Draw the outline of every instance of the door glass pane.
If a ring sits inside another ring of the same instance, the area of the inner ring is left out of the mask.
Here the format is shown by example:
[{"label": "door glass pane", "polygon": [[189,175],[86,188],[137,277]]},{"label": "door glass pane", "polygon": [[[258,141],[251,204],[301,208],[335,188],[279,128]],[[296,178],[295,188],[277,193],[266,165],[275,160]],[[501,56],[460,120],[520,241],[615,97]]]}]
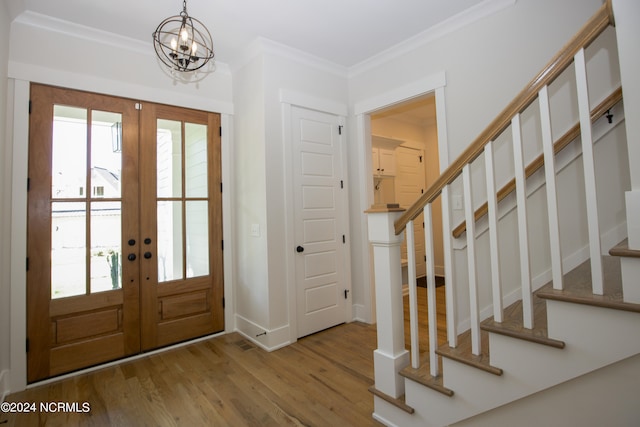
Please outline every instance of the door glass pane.
[{"label": "door glass pane", "polygon": [[187,278],[202,276],[209,275],[209,250],[208,201],[186,201],[186,227],[187,243],[186,247],[187,257]]},{"label": "door glass pane", "polygon": [[119,198],[121,194],[122,144],[122,115],[118,113],[105,112],[99,111],[92,111],[91,166],[91,184],[92,190],[90,196],[94,198]]},{"label": "door glass pane", "polygon": [[54,113],[52,143],[52,199],[86,197],[86,179],[87,139],[87,110],[80,108],[54,105]]},{"label": "door glass pane", "polygon": [[86,202],[52,202],[51,223],[52,227],[51,234],[51,299],[86,294]]},{"label": "door glass pane", "polygon": [[91,256],[90,267],[91,293],[122,288],[122,275],[121,271],[122,263],[121,256],[122,252],[121,243],[121,202],[92,202],[91,207]]},{"label": "door glass pane", "polygon": [[185,123],[185,177],[186,197],[207,197],[207,126],[199,124]]},{"label": "door glass pane", "polygon": [[157,205],[158,253],[158,281],[162,282],[181,279],[183,278],[183,249],[182,226],[182,201],[159,201]]},{"label": "door glass pane", "polygon": [[157,119],[157,197],[161,198],[170,197],[182,197],[182,129],[181,122],[161,119]]}]

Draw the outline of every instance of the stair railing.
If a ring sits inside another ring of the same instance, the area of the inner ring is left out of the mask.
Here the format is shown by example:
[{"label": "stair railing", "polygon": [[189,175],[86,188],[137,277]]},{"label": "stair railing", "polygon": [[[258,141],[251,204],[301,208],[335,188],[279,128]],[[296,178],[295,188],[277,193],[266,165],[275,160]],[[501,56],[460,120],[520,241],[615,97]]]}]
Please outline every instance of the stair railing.
[{"label": "stair railing", "polygon": [[[481,354],[480,318],[476,267],[475,228],[476,213],[474,209],[471,175],[471,163],[484,153],[487,199],[486,212],[488,217],[494,318],[498,323],[503,319],[502,294],[499,268],[498,221],[494,166],[494,141],[510,127],[512,133],[515,173],[515,184],[519,239],[523,308],[523,321],[525,328],[533,328],[532,284],[528,249],[525,180],[529,174],[524,165],[521,125],[521,114],[537,100],[540,110],[541,128],[548,212],[553,285],[554,289],[562,289],[562,261],[558,217],[554,144],[552,139],[548,87],[573,63],[575,69],[583,156],[590,252],[594,294],[602,294],[602,268],[595,185],[595,172],[591,131],[591,116],[586,76],[585,50],[609,25],[614,25],[611,0],[607,0],[604,5],[468,147],[438,178],[411,207],[397,217],[393,228],[398,236],[406,229],[408,261],[410,310],[411,364],[416,369],[420,365],[415,264],[413,238],[413,221],[424,212],[425,245],[427,256],[427,281],[429,356],[430,375],[436,378],[439,374],[438,360],[436,356],[437,338],[435,279],[433,256],[433,238],[432,205],[438,196],[442,196],[444,242],[451,240],[449,201],[450,186],[462,174],[465,217],[472,354]],[[454,281],[447,277],[447,326],[449,346],[456,347],[457,333],[456,307],[453,293]],[[445,272],[453,271],[450,259],[445,252]]]}]

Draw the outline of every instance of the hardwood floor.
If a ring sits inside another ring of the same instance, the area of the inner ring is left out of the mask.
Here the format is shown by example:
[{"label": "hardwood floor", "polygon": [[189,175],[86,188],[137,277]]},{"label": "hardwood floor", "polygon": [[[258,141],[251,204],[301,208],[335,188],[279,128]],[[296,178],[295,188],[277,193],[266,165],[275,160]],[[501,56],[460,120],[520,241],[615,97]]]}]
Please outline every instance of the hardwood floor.
[{"label": "hardwood floor", "polygon": [[[0,413],[0,426],[245,426],[373,426],[381,425],[372,419],[373,396],[367,389],[373,385],[373,351],[376,347],[376,326],[355,322],[338,326],[304,338],[294,344],[270,353],[262,350],[237,333],[233,333],[30,389],[7,396],[7,402],[35,403],[35,410],[30,413]],[[418,288],[421,352],[428,351],[426,301],[426,288]],[[437,287],[439,342],[444,342],[446,338],[444,287]],[[42,411],[40,405],[54,402],[77,403],[77,411]],[[408,316],[405,316],[406,347],[410,349]],[[408,313],[408,297],[404,297],[405,313]],[[89,412],[82,412],[85,401],[90,407]]]},{"label": "hardwood floor", "polygon": [[[21,414],[0,412],[0,426],[285,426],[369,426],[380,425],[372,419],[373,397],[367,390],[373,383],[373,351],[376,346],[376,326],[354,322],[336,327],[304,338],[294,344],[270,353],[263,351],[236,333],[226,335],[31,389],[8,396],[7,402],[33,402],[37,407],[34,413]],[[47,412],[41,410],[40,404],[51,402],[78,403],[78,412]],[[82,412],[84,401],[90,405],[90,412]]]}]

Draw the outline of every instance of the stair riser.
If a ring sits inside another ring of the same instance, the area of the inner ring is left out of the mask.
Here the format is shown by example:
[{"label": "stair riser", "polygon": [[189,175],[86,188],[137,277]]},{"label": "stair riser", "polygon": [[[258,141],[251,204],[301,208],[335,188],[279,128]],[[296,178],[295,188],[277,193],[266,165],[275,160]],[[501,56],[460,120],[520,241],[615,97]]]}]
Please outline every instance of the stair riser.
[{"label": "stair riser", "polygon": [[623,284],[623,298],[625,302],[631,303],[640,304],[640,258],[621,258],[621,264]]},{"label": "stair riser", "polygon": [[567,375],[576,376],[640,353],[640,318],[637,313],[548,300],[547,302],[548,332],[550,337],[565,341],[566,347],[564,351],[568,353],[566,367]]}]

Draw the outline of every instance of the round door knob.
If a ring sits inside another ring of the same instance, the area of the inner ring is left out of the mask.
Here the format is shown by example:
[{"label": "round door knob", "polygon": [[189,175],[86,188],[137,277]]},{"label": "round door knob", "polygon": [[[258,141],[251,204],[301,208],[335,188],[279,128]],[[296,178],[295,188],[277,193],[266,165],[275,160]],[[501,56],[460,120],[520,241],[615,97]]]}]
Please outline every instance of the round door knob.
[{"label": "round door knob", "polygon": [[304,247],[300,246],[297,246],[296,250],[299,254],[300,253],[304,252]]},{"label": "round door knob", "polygon": [[136,244],[136,240],[135,239],[132,239],[128,240],[128,245],[130,246],[134,246]]},{"label": "round door knob", "polygon": [[149,244],[152,242],[151,238],[145,238],[144,241],[144,243],[148,245]]},{"label": "round door knob", "polygon": [[146,259],[150,259],[152,256],[151,252],[145,252],[144,254],[144,258]]},{"label": "round door knob", "polygon": [[135,261],[136,259],[136,255],[133,253],[132,253],[128,255],[127,258],[130,261]]}]

